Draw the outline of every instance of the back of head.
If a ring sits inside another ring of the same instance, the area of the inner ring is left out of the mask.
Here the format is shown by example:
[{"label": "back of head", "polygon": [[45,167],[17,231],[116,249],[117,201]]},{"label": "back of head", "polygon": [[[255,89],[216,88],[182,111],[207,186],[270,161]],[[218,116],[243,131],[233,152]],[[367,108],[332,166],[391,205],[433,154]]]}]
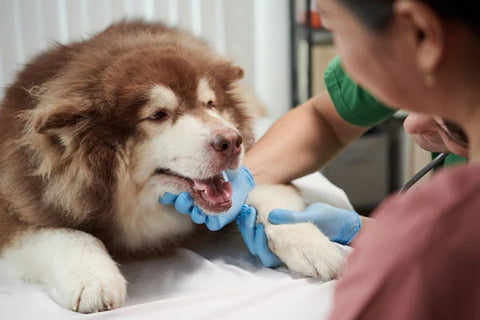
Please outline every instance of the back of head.
[{"label": "back of head", "polygon": [[[460,22],[467,26],[480,36],[480,7],[475,1],[469,0],[418,0],[428,5],[443,19]],[[392,15],[394,3],[400,0],[337,0],[341,3],[355,14],[359,19],[363,23],[371,30],[378,31],[384,28],[388,23]]]}]

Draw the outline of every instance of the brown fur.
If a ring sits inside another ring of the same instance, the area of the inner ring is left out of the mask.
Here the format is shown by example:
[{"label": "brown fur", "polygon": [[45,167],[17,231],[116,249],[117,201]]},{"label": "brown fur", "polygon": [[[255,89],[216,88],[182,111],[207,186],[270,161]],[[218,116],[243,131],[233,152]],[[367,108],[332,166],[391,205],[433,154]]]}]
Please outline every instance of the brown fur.
[{"label": "brown fur", "polygon": [[199,40],[189,35],[159,24],[148,24],[141,22],[123,22],[110,27],[89,40],[68,45],[59,45],[34,59],[19,75],[15,83],[8,88],[0,110],[0,247],[5,247],[15,233],[30,227],[58,227],[78,229],[92,234],[102,240],[110,250],[115,233],[112,224],[116,214],[115,197],[121,160],[128,166],[130,147],[146,138],[139,126],[141,111],[147,99],[148,90],[157,82],[167,86],[183,99],[176,116],[203,107],[194,100],[199,77],[207,78],[218,99],[215,103],[220,110],[229,109],[247,145],[253,142],[249,115],[240,106],[243,102],[233,91],[235,82],[243,76],[243,71],[226,60],[215,55]]}]

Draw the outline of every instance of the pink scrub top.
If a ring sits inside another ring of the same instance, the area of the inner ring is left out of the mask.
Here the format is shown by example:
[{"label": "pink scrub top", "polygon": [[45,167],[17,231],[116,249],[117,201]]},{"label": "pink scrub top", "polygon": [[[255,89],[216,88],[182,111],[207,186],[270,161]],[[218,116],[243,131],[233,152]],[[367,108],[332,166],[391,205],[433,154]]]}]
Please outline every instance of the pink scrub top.
[{"label": "pink scrub top", "polygon": [[409,193],[399,196],[393,196],[383,202],[373,215],[376,220],[365,234],[360,235],[355,241],[354,250],[349,258],[343,274],[336,286],[334,307],[330,315],[330,320],[366,319],[372,320],[381,319],[385,320],[444,319],[454,320],[463,319],[480,319],[480,165],[465,165],[440,171],[426,184]]}]

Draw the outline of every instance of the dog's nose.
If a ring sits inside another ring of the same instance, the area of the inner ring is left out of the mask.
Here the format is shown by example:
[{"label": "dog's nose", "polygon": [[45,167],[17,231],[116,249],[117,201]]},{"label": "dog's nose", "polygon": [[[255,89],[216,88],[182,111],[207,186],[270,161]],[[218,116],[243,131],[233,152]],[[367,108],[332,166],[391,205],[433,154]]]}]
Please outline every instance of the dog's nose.
[{"label": "dog's nose", "polygon": [[242,138],[237,132],[232,130],[216,133],[211,143],[212,147],[217,151],[227,156],[231,155],[235,155],[241,152]]}]

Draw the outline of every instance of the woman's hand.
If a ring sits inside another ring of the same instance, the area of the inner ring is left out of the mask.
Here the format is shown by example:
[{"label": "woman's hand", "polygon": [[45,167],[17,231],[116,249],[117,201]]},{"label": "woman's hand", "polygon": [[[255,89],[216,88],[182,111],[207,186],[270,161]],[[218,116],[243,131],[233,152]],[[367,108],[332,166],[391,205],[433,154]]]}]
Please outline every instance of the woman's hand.
[{"label": "woman's hand", "polygon": [[268,241],[265,233],[263,224],[256,224],[257,212],[255,208],[247,205],[243,205],[240,213],[237,218],[237,224],[240,230],[245,243],[251,254],[259,258],[265,267],[279,267],[282,263],[278,257],[273,253],[271,251],[268,246]]},{"label": "woman's hand", "polygon": [[292,210],[278,209],[272,210],[269,215],[269,221],[273,224],[285,224],[311,222],[317,226],[330,240],[342,244],[348,244],[353,240],[360,230],[362,226],[362,222],[358,213],[334,207],[324,203],[314,203],[302,212],[290,211]]}]

